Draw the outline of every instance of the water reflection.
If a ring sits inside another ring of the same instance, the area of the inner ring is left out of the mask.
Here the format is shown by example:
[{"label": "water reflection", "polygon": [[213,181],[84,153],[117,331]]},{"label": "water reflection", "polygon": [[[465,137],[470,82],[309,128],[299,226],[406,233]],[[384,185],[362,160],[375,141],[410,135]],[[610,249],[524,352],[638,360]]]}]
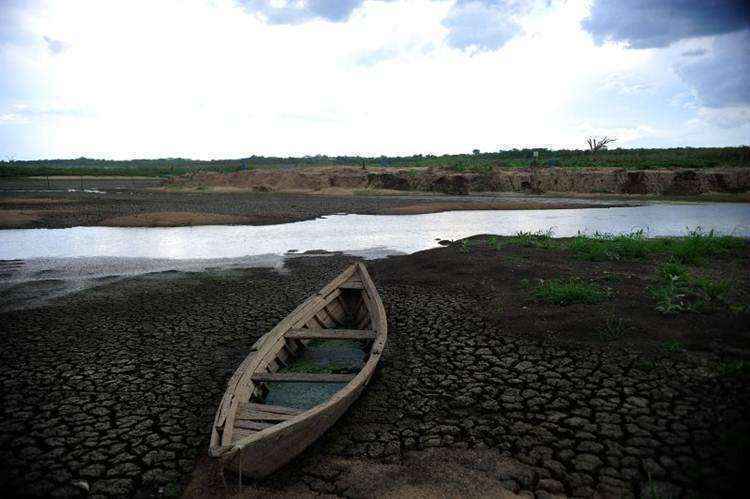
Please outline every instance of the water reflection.
[{"label": "water reflection", "polygon": [[556,236],[571,236],[580,231],[590,233],[595,231],[621,233],[641,228],[651,235],[681,235],[698,226],[750,238],[750,205],[737,203],[706,203],[702,204],[668,204],[618,208],[506,211],[467,211],[403,216],[336,215],[321,219],[279,225],[257,226],[217,226],[162,228],[127,228],[81,227],[62,229],[24,229],[0,231],[0,259],[64,258],[77,257],[113,257],[179,259],[212,259],[274,254],[281,255],[292,249],[302,252],[315,249],[357,253],[366,257],[380,257],[390,253],[409,253],[437,246],[437,239],[458,239],[480,233],[509,235],[517,232],[553,229]]}]

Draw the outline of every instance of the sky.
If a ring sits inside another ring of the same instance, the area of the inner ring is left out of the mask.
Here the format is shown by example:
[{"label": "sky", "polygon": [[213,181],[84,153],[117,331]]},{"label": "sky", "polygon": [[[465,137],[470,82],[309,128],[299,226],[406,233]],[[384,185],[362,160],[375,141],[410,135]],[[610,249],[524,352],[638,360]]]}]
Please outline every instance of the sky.
[{"label": "sky", "polygon": [[584,148],[587,135],[615,136],[619,147],[733,146],[750,144],[750,9],[743,0],[243,0],[0,0],[0,160],[91,157],[117,159],[175,157],[214,159],[253,156],[448,154],[529,147]]}]

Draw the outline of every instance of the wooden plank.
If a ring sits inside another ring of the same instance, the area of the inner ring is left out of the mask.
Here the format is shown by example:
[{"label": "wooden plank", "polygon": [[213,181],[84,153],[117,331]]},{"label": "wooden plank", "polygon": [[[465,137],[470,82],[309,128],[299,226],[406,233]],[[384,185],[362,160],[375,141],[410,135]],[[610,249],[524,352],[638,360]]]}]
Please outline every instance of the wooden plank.
[{"label": "wooden plank", "polygon": [[350,289],[354,290],[363,289],[364,287],[363,283],[362,282],[354,281],[349,281],[342,284],[341,283],[340,289]]},{"label": "wooden plank", "polygon": [[293,419],[296,415],[273,413],[262,412],[247,410],[245,410],[238,413],[236,417],[239,420],[245,420],[274,422],[278,422]]},{"label": "wooden plank", "polygon": [[354,374],[336,374],[314,373],[257,373],[252,375],[252,382],[291,382],[314,383],[347,383],[352,380],[355,376]]},{"label": "wooden plank", "polygon": [[236,420],[234,427],[237,428],[247,430],[253,430],[257,431],[265,429],[275,425],[271,423],[258,422],[243,420]]},{"label": "wooden plank", "polygon": [[286,332],[286,338],[301,339],[343,339],[352,340],[373,339],[377,336],[374,331],[366,329],[293,329]]},{"label": "wooden plank", "polygon": [[281,406],[275,405],[255,403],[246,403],[246,408],[250,410],[262,412],[283,414],[296,415],[305,411],[300,409]]},{"label": "wooden plank", "polygon": [[238,428],[234,428],[232,434],[231,438],[235,441],[251,436],[260,430],[246,429]]}]

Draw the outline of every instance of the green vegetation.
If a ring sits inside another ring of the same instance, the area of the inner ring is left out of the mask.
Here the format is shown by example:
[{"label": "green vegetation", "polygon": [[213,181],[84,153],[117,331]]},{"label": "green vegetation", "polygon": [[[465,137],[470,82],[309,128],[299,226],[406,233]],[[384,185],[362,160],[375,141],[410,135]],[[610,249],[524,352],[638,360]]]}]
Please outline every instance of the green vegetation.
[{"label": "green vegetation", "polygon": [[750,374],[750,361],[742,359],[740,360],[722,362],[719,366],[719,373],[724,376],[733,376],[746,375]]},{"label": "green vegetation", "polygon": [[728,304],[727,296],[730,290],[730,283],[726,280],[713,280],[704,276],[695,277],[688,272],[687,268],[678,262],[670,260],[657,268],[658,283],[647,290],[656,302],[656,309],[664,314],[671,314],[689,311],[708,313]]},{"label": "green vegetation", "polygon": [[683,343],[678,340],[673,339],[669,340],[663,342],[661,346],[665,350],[671,352],[679,352],[685,349]]},{"label": "green vegetation", "polygon": [[646,360],[638,363],[636,367],[644,371],[650,371],[654,370],[657,366],[656,362],[655,362],[651,360]]},{"label": "green vegetation", "polygon": [[651,254],[660,254],[668,256],[674,263],[679,264],[700,265],[704,264],[707,258],[726,255],[731,251],[741,248],[745,243],[741,238],[717,234],[712,230],[706,233],[699,227],[686,236],[677,238],[647,238],[643,230],[639,230],[625,235],[616,235],[598,232],[591,236],[580,234],[567,244],[567,248],[578,258],[591,261],[624,260],[642,259]]},{"label": "green vegetation", "polygon": [[720,236],[715,234],[713,230],[706,233],[699,227],[689,232],[687,237],[681,238],[673,238],[661,240],[664,248],[664,252],[671,254],[677,260],[685,264],[700,265],[705,263],[706,258],[724,255],[732,251],[740,248],[745,244],[742,239],[730,236]]},{"label": "green vegetation", "polygon": [[551,228],[546,231],[542,231],[540,230],[535,232],[525,231],[520,231],[516,233],[516,235],[506,239],[505,244],[527,247],[535,247],[547,249],[552,248],[553,236],[553,232]]},{"label": "green vegetation", "polygon": [[607,318],[605,323],[598,333],[601,340],[606,341],[615,340],[623,336],[628,327],[626,320],[619,317],[611,316]]},{"label": "green vegetation", "polygon": [[597,261],[631,259],[637,259],[645,257],[649,252],[652,240],[647,239],[641,229],[625,235],[616,235],[597,232],[591,236],[580,234],[574,238],[568,243],[567,248],[574,253],[576,257],[584,260]]},{"label": "green vegetation", "polygon": [[[589,150],[516,149],[496,152],[446,155],[419,155],[396,157],[327,156],[323,155],[299,157],[268,157],[255,155],[244,158],[203,161],[182,158],[140,159],[123,161],[86,158],[24,161],[0,161],[0,176],[59,175],[128,175],[149,176],[172,175],[201,171],[233,172],[242,170],[246,164],[256,168],[300,166],[346,166],[371,167],[375,166],[419,168],[432,167],[443,167],[462,172],[488,172],[495,168],[512,168],[527,167],[535,162],[543,166],[552,160],[558,167],[574,168],[585,167],[614,167],[630,169],[652,169],[682,167],[695,168],[750,166],[750,146],[738,147],[714,148],[630,149],[614,149],[598,151],[594,157]],[[538,158],[534,159],[534,152],[538,153]]]},{"label": "green vegetation", "polygon": [[534,297],[539,300],[550,303],[561,305],[568,305],[576,303],[585,303],[589,304],[598,303],[602,301],[610,295],[610,291],[595,284],[587,282],[579,278],[570,278],[568,279],[552,279],[541,282],[534,292]]},{"label": "green vegetation", "polygon": [[180,497],[180,489],[178,484],[174,482],[170,482],[164,486],[163,493],[164,497]]}]

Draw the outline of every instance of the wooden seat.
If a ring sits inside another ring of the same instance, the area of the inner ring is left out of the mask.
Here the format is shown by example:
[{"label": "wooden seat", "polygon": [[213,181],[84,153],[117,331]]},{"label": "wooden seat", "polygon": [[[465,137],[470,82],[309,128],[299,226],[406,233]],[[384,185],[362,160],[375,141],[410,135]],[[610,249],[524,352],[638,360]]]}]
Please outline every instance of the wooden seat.
[{"label": "wooden seat", "polygon": [[362,282],[358,281],[351,281],[341,284],[339,289],[352,289],[356,290],[363,289],[364,287]]},{"label": "wooden seat", "polygon": [[347,383],[352,380],[355,376],[354,374],[337,374],[315,373],[255,373],[251,378],[253,382],[291,382],[314,383]]},{"label": "wooden seat", "polygon": [[342,339],[353,340],[374,339],[376,335],[375,331],[367,329],[290,329],[285,335],[286,338],[293,339]]}]

